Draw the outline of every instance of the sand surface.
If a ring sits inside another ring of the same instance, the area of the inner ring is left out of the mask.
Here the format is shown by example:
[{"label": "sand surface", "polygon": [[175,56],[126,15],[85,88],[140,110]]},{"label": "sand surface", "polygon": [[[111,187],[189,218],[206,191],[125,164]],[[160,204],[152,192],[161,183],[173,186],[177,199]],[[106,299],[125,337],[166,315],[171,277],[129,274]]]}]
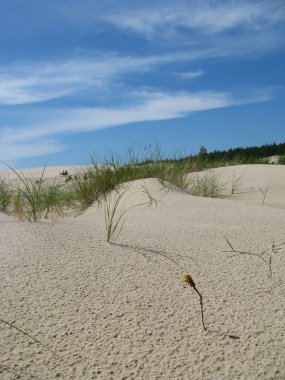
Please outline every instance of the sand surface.
[{"label": "sand surface", "polygon": [[[11,379],[198,379],[285,379],[285,252],[274,253],[272,261],[273,277],[269,277],[268,266],[257,257],[246,255],[231,256],[224,235],[238,250],[261,252],[274,242],[285,241],[285,165],[247,165],[220,169],[222,181],[230,183],[233,173],[245,176],[240,191],[230,197],[212,199],[195,197],[174,189],[164,190],[156,179],[132,182],[125,193],[126,207],[143,200],[142,185],[147,187],[152,196],[160,200],[156,207],[135,207],[126,213],[125,225],[115,245],[106,243],[103,209],[94,206],[80,216],[34,223],[20,222],[0,213],[0,254],[1,304],[0,317],[28,333],[57,353],[58,357],[28,337],[0,322],[0,379]],[[203,330],[198,294],[180,281],[184,273],[191,273],[203,298],[207,331]],[[270,182],[270,187],[263,205],[259,188]],[[46,170],[46,175],[56,175],[65,168]]]}]

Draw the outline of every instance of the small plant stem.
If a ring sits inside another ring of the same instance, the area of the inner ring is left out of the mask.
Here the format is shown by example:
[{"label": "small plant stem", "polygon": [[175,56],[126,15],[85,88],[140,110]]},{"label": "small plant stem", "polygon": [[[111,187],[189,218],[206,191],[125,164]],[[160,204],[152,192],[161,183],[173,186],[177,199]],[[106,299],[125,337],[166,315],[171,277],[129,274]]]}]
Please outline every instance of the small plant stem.
[{"label": "small plant stem", "polygon": [[130,210],[134,208],[142,206],[146,206],[150,207],[153,204],[157,205],[158,201],[153,198],[150,194],[146,186],[142,186],[142,193],[146,194],[148,198],[147,201],[135,204],[126,208],[118,214],[118,209],[123,197],[127,191],[127,190],[124,191],[114,199],[112,204],[112,198],[111,194],[107,197],[106,193],[103,194],[104,206],[104,213],[106,233],[106,239],[108,243],[114,243],[116,239],[120,234],[124,225],[124,221],[123,218],[126,213]]},{"label": "small plant stem", "polygon": [[194,287],[193,287],[195,291],[196,291],[199,296],[200,300],[201,312],[202,321],[203,327],[205,331],[207,330],[204,322],[204,318],[203,303],[202,296],[196,287],[195,285]]},{"label": "small plant stem", "polygon": [[268,265],[269,265],[270,276],[272,279],[272,256],[270,256]]},{"label": "small plant stem", "polygon": [[265,199],[268,191],[271,186],[269,182],[264,188],[257,188],[258,191],[262,194],[263,198],[262,204],[265,204]]},{"label": "small plant stem", "polygon": [[201,312],[202,322],[203,327],[205,331],[207,330],[204,322],[204,318],[203,303],[202,296],[196,287],[195,283],[193,279],[190,275],[191,274],[185,274],[183,277],[182,281],[186,283],[196,291],[200,299]]},{"label": "small plant stem", "polygon": [[37,339],[32,336],[28,333],[19,328],[13,324],[7,321],[0,318],[0,322],[1,322],[15,329],[20,332],[24,335],[28,337],[38,344],[42,346],[59,358],[61,359],[61,357],[53,350],[47,345],[44,344]]},{"label": "small plant stem", "polygon": [[[223,252],[233,253],[235,254],[229,257],[234,257],[238,255],[250,255],[255,256],[262,260],[267,266],[269,270],[269,277],[272,278],[272,257],[271,255],[273,251],[274,253],[274,246],[272,246],[272,250],[271,253],[267,251],[266,250],[261,253],[257,253],[245,251],[239,251],[235,249],[228,239],[224,236],[227,242],[231,249],[230,251],[225,251]],[[268,262],[262,255],[266,253],[267,252],[268,254]]]}]

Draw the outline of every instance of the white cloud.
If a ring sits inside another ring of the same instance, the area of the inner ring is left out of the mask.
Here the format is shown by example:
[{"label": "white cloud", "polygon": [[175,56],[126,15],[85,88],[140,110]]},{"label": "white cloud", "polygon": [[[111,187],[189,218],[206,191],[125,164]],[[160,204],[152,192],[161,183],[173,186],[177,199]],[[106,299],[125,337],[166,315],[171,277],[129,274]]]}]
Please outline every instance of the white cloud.
[{"label": "white cloud", "polygon": [[178,0],[178,2],[168,1],[156,2],[154,6],[142,5],[135,7],[120,7],[103,16],[109,22],[118,28],[139,34],[147,39],[155,46],[156,44],[165,48],[174,46],[189,52],[201,53],[200,58],[226,57],[230,58],[252,56],[267,53],[284,46],[285,36],[284,32],[285,14],[285,2],[281,0],[259,1],[195,1]]},{"label": "white cloud", "polygon": [[[220,33],[234,28],[241,27],[251,29],[263,28],[266,24],[267,26],[274,25],[285,20],[285,9],[284,2],[278,0],[266,1],[202,1],[191,1],[179,0],[175,2],[171,1],[156,2],[155,5],[149,6],[149,4],[136,7],[120,7],[103,16],[108,21],[121,28],[126,28],[150,37],[164,29],[183,27],[188,29],[200,31],[207,34]],[[162,38],[164,34],[160,34]]]},{"label": "white cloud", "polygon": [[[237,43],[235,44],[227,40],[219,40],[218,44],[209,48],[195,48],[190,47],[188,50],[169,54],[155,55],[143,57],[137,56],[121,56],[115,55],[95,56],[91,58],[71,59],[66,61],[56,62],[18,63],[0,68],[0,104],[7,105],[32,103],[41,102],[70,95],[76,95],[77,92],[89,90],[94,94],[99,94],[100,96],[110,88],[117,82],[126,86],[128,82],[128,77],[130,73],[141,73],[153,70],[162,65],[182,61],[189,63],[201,59],[227,56],[244,55],[246,50],[254,53],[254,40],[248,38],[246,42]],[[193,78],[203,75],[203,71],[198,70],[193,72],[180,73],[180,75],[186,78]],[[262,42],[272,48],[272,40],[264,38]]]},{"label": "white cloud", "polygon": [[158,92],[154,93],[148,92],[136,93],[136,103],[123,108],[85,108],[62,110],[48,110],[45,115],[44,109],[41,111],[40,120],[37,122],[34,121],[32,127],[27,126],[18,130],[16,134],[13,128],[2,128],[2,132],[0,136],[8,143],[10,141],[25,141],[30,139],[59,134],[68,133],[77,133],[101,129],[129,123],[146,121],[171,119],[185,116],[191,112],[229,106],[229,105],[240,104],[240,100],[232,98],[231,94],[207,91],[209,92],[167,94]]},{"label": "white cloud", "polygon": [[183,72],[177,73],[175,74],[183,78],[188,79],[193,79],[201,76],[205,74],[204,73],[202,70],[195,70],[197,71]]},{"label": "white cloud", "polygon": [[17,64],[7,67],[0,67],[0,104],[21,104],[45,101],[72,94],[84,89],[90,89],[94,91],[103,90],[113,80],[126,73],[147,71],[157,65],[174,61],[176,59],[187,59],[184,55],[168,55],[144,57],[136,57],[109,55],[85,59],[76,59],[60,62],[42,62],[31,64]]},{"label": "white cloud", "polygon": [[[131,0],[87,0],[83,2],[76,0],[71,0],[58,2],[29,0],[28,4],[23,7],[23,13],[31,25],[27,25],[33,30],[34,26],[54,27],[59,24],[64,28],[71,26],[73,30],[80,30],[85,32],[90,29],[94,32],[101,31],[106,26],[101,23],[108,22],[118,27],[130,30],[147,35],[152,35],[162,30],[175,29],[181,27],[201,31],[205,33],[218,33],[239,27],[253,29],[277,24],[285,20],[285,6],[283,0],[169,0],[146,0],[138,2]],[[16,15],[20,6],[9,9],[15,19],[21,23],[22,18]]]},{"label": "white cloud", "polygon": [[69,85],[65,86],[57,86],[56,80],[51,83],[47,83],[46,78],[34,77],[32,73],[31,76],[27,78],[22,78],[19,76],[15,77],[7,76],[7,75],[0,77],[0,104],[6,104],[4,105],[15,104],[22,104],[45,101],[67,95],[72,92],[72,91]]},{"label": "white cloud", "polygon": [[267,100],[272,97],[271,92],[265,90],[258,95],[254,93],[246,98],[241,98],[235,97],[228,93],[224,93],[211,91],[194,93],[193,94],[185,92],[174,94],[144,92],[140,94],[136,93],[137,99],[136,105],[129,106],[124,108],[90,108],[62,110],[47,110],[45,114],[40,113],[39,120],[35,120],[32,124],[16,128],[12,126],[8,127],[2,127],[0,137],[0,160],[4,161],[53,153],[62,150],[63,146],[59,139],[66,134],[87,132],[116,126],[125,124],[151,121],[172,119],[184,117],[194,112],[243,104]]},{"label": "white cloud", "polygon": [[[21,104],[44,101],[72,94],[82,89],[90,87],[100,88],[104,80],[116,72],[119,72],[130,65],[130,62],[120,62],[120,60],[115,58],[109,58],[103,59],[99,60],[70,60],[63,62],[43,62],[32,64],[16,64],[11,67],[2,67],[0,71],[0,104]],[[116,68],[112,68],[112,62]]]}]

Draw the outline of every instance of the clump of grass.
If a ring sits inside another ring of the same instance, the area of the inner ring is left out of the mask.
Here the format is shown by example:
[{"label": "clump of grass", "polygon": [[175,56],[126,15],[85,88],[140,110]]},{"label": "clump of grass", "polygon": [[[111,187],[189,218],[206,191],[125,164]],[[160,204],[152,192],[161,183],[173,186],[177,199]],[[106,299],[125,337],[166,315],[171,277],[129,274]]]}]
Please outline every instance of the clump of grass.
[{"label": "clump of grass", "polygon": [[231,243],[227,237],[225,237],[227,243],[231,250],[225,251],[222,252],[234,253],[235,254],[229,257],[234,257],[238,255],[248,255],[257,257],[260,260],[265,264],[268,269],[269,273],[269,277],[272,278],[272,261],[275,254],[278,253],[285,252],[285,241],[277,243],[277,244],[273,241],[269,248],[266,249],[260,253],[256,253],[247,251],[241,251],[234,248],[232,243]]},{"label": "clump of grass", "polygon": [[278,160],[278,164],[281,165],[285,165],[285,155],[281,155]]},{"label": "clump of grass", "polygon": [[207,330],[204,322],[204,318],[203,301],[202,296],[201,294],[196,287],[196,286],[193,279],[190,274],[185,274],[183,277],[182,281],[185,283],[189,284],[191,288],[192,287],[195,290],[199,297],[200,301],[201,312],[202,324],[205,331]]},{"label": "clump of grass", "polygon": [[189,184],[187,189],[192,195],[205,197],[209,197],[213,198],[221,196],[222,192],[224,188],[224,184],[221,183],[219,179],[220,173],[210,170],[200,173],[196,173],[195,175],[191,175],[190,178]]},{"label": "clump of grass", "polygon": [[166,186],[166,182],[183,189],[186,189],[188,183],[187,176],[192,167],[192,161],[179,159],[172,161],[163,158],[161,151],[158,147],[153,152],[149,152],[150,146],[144,148],[144,154],[141,156],[135,154],[133,150],[129,150],[127,158],[123,160],[113,155],[105,159],[104,163],[100,165],[97,164],[95,158],[91,156],[91,163],[87,169],[83,168],[72,178],[70,189],[78,203],[83,210],[99,200],[102,195],[117,188],[123,183],[140,179],[151,178],[158,178],[161,183]]},{"label": "clump of grass", "polygon": [[123,198],[127,191],[127,189],[119,194],[115,195],[109,194],[103,193],[103,203],[105,224],[106,234],[106,241],[109,243],[114,243],[120,234],[124,226],[125,221],[124,217],[130,209],[142,206],[149,207],[153,205],[157,206],[158,201],[153,197],[151,195],[149,191],[145,185],[142,185],[140,192],[146,195],[147,197],[146,201],[134,204],[128,207],[121,207],[123,202]]},{"label": "clump of grass", "polygon": [[17,190],[13,197],[13,212],[17,219],[21,221],[23,221],[25,220],[24,205],[24,200],[22,194],[18,188]]},{"label": "clump of grass", "polygon": [[98,184],[96,180],[96,175],[92,169],[88,167],[87,171],[83,169],[77,172],[73,179],[71,183],[71,188],[70,190],[73,195],[74,200],[76,200],[75,204],[76,203],[80,205],[81,210],[83,210],[90,206],[98,199],[99,191]]},{"label": "clump of grass", "polygon": [[239,191],[243,181],[244,177],[243,175],[237,176],[235,175],[235,171],[232,177],[231,184],[231,190],[230,188],[231,195],[235,194],[238,190]]},{"label": "clump of grass", "polygon": [[8,165],[7,165],[16,175],[20,181],[22,185],[18,190],[19,199],[21,203],[21,208],[23,215],[24,219],[31,221],[37,221],[40,217],[43,210],[42,204],[43,184],[44,180],[43,178],[45,170],[45,166],[43,169],[40,178],[36,180],[27,178],[20,174],[14,169]]},{"label": "clump of grass", "polygon": [[182,189],[186,188],[188,183],[187,176],[189,172],[194,170],[193,161],[191,158],[186,159],[182,158],[182,154],[178,153],[173,159],[168,159],[162,152],[161,150],[157,145],[153,150],[150,145],[144,147],[143,152],[141,155],[136,154],[131,148],[128,152],[128,157],[123,161],[113,156],[109,159],[106,160],[106,164],[111,168],[114,174],[116,184],[120,184],[124,182],[147,178],[156,178],[161,182],[163,186],[168,186],[168,183]]},{"label": "clump of grass", "polygon": [[61,215],[63,212],[63,208],[68,202],[69,201],[66,196],[68,194],[57,184],[55,179],[51,182],[43,183],[42,190],[41,199],[42,197],[42,206],[41,206],[45,214],[45,218],[46,218],[50,215]]},{"label": "clump of grass", "polygon": [[189,172],[193,171],[193,168],[189,160],[185,161],[180,160],[178,161],[166,164],[165,167],[164,172],[162,172],[158,178],[160,179],[162,183],[167,182],[176,187],[182,190],[187,191],[188,191],[189,185],[189,181],[188,176]]},{"label": "clump of grass", "polygon": [[11,203],[12,199],[12,195],[13,193],[11,187],[9,183],[6,179],[0,177],[0,211],[6,213],[8,213],[9,207]]},{"label": "clump of grass", "polygon": [[127,209],[123,210],[117,217],[118,208],[124,195],[126,191],[125,191],[120,194],[113,200],[111,196],[103,195],[104,205],[105,229],[106,227],[106,239],[109,244],[113,239],[113,243],[114,242],[122,230],[125,222],[121,220],[127,211]]},{"label": "clump of grass", "polygon": [[265,199],[268,192],[271,186],[272,185],[268,182],[264,187],[260,187],[256,189],[262,194],[262,204],[265,204]]},{"label": "clump of grass", "polygon": [[73,197],[79,205],[82,211],[87,208],[100,199],[100,196],[113,189],[120,183],[116,178],[116,174],[115,170],[111,168],[109,164],[100,166],[96,163],[95,158],[91,157],[91,164],[86,168],[82,168],[73,176],[70,187],[70,190],[73,195]]},{"label": "clump of grass", "polygon": [[61,204],[63,200],[63,192],[54,180],[53,182],[45,182],[44,178],[45,168],[44,167],[40,176],[38,179],[32,178],[26,178],[23,174],[18,172],[10,166],[6,164],[16,175],[19,181],[17,189],[11,190],[12,194],[11,202],[13,205],[13,212],[19,220],[26,220],[32,222],[36,222],[43,216],[47,217],[51,213],[55,212],[59,213],[61,208]]}]

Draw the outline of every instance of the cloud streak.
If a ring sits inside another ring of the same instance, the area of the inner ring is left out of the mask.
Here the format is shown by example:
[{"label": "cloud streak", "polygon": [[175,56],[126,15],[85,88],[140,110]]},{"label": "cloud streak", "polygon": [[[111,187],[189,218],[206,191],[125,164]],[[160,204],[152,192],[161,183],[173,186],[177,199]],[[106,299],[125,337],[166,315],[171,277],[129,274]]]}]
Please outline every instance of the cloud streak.
[{"label": "cloud streak", "polygon": [[[172,119],[185,117],[194,112],[202,111],[269,100],[272,96],[271,92],[264,91],[262,95],[258,95],[254,94],[250,97],[244,98],[235,97],[228,93],[209,91],[190,94],[185,92],[176,94],[158,93],[151,93],[145,92],[137,96],[137,104],[122,108],[84,108],[72,110],[58,110],[55,112],[47,112],[46,115],[40,114],[40,120],[36,120],[30,125],[24,126],[20,129],[11,126],[6,128],[2,127],[0,137],[0,160],[14,160],[23,157],[33,156],[53,153],[62,150],[63,146],[58,139],[67,134],[72,134],[98,130],[126,124]],[[45,122],[42,121],[44,115]]]},{"label": "cloud streak", "polygon": [[[247,50],[253,54],[254,50],[252,46],[255,42],[249,39],[245,43],[241,42],[242,45],[231,43],[232,48],[226,48],[229,42],[222,41],[216,46],[209,48],[191,48],[185,52],[177,52],[170,54],[153,55],[144,57],[136,56],[121,56],[112,54],[106,55],[96,55],[92,58],[70,59],[65,61],[29,63],[22,63],[0,67],[0,105],[16,105],[43,102],[59,98],[75,96],[82,91],[89,91],[95,95],[100,95],[117,83],[120,83],[126,87],[128,86],[128,78],[131,73],[144,74],[150,71],[155,72],[158,68],[172,63],[183,62],[189,64],[208,58],[213,58],[244,55],[244,51]],[[178,74],[183,78],[193,79],[203,75],[203,70],[197,70]],[[272,41],[268,38],[263,38],[263,44],[272,47]]]},{"label": "cloud streak", "polygon": [[188,79],[192,79],[197,78],[205,74],[204,73],[202,70],[196,70],[198,71],[185,72],[177,73],[175,74],[183,78]]},{"label": "cloud streak", "polygon": [[219,34],[227,31],[231,29],[240,28],[251,30],[257,30],[266,27],[274,26],[285,21],[285,9],[284,2],[276,0],[269,1],[214,1],[204,1],[202,2],[181,0],[177,2],[159,2],[154,6],[141,6],[135,9],[124,7],[120,9],[116,9],[108,15],[104,16],[106,20],[118,27],[129,29],[142,34],[148,37],[153,37],[157,32],[162,36],[161,30],[172,28],[172,31],[181,27],[191,30],[196,30],[204,34]]},{"label": "cloud streak", "polygon": [[[94,58],[77,59],[73,59],[61,62],[42,62],[31,64],[15,64],[11,67],[0,67],[0,104],[8,105],[41,102],[54,99],[65,96],[72,95],[79,91],[87,89],[94,91],[100,91],[112,83],[112,81],[119,79],[124,82],[123,75],[128,75],[133,72],[137,72],[141,73],[152,69],[159,65],[173,62],[176,60],[186,60],[192,57],[185,54],[181,54],[141,57],[110,55],[92,57]],[[192,55],[193,59],[198,56]]]},{"label": "cloud streak", "polygon": [[73,94],[86,88],[99,89],[114,77],[127,71],[148,69],[149,65],[163,60],[163,58],[156,57],[150,58],[129,58],[110,56],[104,57],[94,57],[94,59],[76,59],[59,62],[43,62],[32,64],[15,64],[12,68],[8,67],[2,67],[0,71],[0,104],[4,104],[8,105],[15,104],[21,104],[46,101],[60,97]]}]

